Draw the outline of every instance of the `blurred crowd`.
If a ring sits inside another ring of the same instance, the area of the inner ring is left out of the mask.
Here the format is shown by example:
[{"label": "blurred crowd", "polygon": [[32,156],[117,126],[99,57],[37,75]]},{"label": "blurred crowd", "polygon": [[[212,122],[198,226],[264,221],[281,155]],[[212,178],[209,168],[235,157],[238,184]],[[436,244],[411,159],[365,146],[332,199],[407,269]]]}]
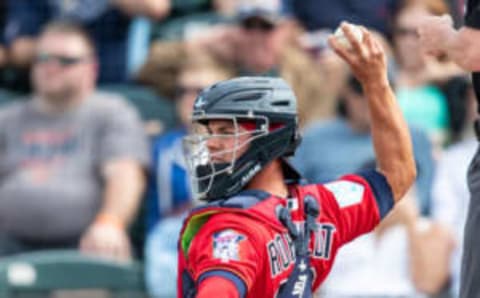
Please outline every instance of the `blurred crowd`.
[{"label": "blurred crowd", "polygon": [[140,259],[144,262],[147,287],[152,297],[175,297],[177,237],[186,211],[200,203],[192,198],[182,153],[182,138],[189,129],[189,115],[197,94],[204,88],[219,81],[242,75],[281,76],[289,82],[297,96],[303,142],[292,161],[309,182],[325,183],[343,174],[376,166],[370,132],[370,121],[361,86],[327,44],[327,38],[343,20],[362,25],[374,31],[388,53],[389,79],[411,130],[418,175],[415,186],[378,229],[341,249],[331,274],[317,295],[323,297],[457,297],[464,221],[468,204],[466,170],[477,144],[472,129],[476,107],[471,82],[467,75],[446,57],[434,58],[421,53],[416,27],[423,16],[449,14],[460,27],[464,8],[463,0],[64,0],[4,0],[0,5],[0,257],[41,250],[69,248],[121,262]]}]

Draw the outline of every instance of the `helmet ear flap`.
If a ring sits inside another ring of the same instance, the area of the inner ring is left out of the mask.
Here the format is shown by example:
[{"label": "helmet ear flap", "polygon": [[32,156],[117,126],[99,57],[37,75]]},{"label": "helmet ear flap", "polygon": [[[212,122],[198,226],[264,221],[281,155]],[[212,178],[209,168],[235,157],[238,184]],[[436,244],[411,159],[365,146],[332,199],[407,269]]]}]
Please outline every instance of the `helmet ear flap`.
[{"label": "helmet ear flap", "polygon": [[294,155],[296,149],[300,144],[302,140],[302,137],[299,131],[297,130],[292,138],[292,143],[290,149],[285,154],[285,156],[289,157]]}]

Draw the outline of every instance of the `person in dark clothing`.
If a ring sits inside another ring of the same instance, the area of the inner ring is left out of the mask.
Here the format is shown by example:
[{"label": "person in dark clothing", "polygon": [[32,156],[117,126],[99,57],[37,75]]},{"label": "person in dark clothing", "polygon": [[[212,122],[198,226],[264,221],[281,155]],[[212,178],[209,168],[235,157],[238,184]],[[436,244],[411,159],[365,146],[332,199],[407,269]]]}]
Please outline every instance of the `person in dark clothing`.
[{"label": "person in dark clothing", "polygon": [[145,16],[155,19],[162,19],[169,11],[169,1],[143,0],[139,1],[133,0],[116,0],[112,1],[102,0],[75,0],[71,1],[49,0],[39,0],[35,1],[23,0],[7,0],[8,12],[6,21],[5,34],[6,41],[10,48],[12,62],[15,66],[25,68],[30,65],[35,44],[35,40],[43,26],[50,21],[57,20],[67,20],[82,25],[92,37],[96,45],[100,64],[100,70],[99,83],[121,83],[127,81],[127,42],[130,23],[133,16]]},{"label": "person in dark clothing", "polygon": [[5,2],[1,0],[0,5],[0,53],[0,68],[5,62],[4,57],[5,53],[4,42],[5,42],[4,37],[4,31],[5,30],[1,29],[5,27],[6,13],[6,11],[7,7]]},{"label": "person in dark clothing", "polygon": [[[480,99],[480,0],[469,0],[467,4],[467,12],[465,18],[465,25],[458,30],[454,29],[452,20],[449,16],[433,17],[425,18],[418,30],[420,40],[425,51],[433,55],[440,56],[447,56],[459,65],[466,70],[473,72],[473,83],[478,102]],[[480,285],[477,280],[480,280],[480,239],[477,235],[480,222],[480,150],[477,150],[468,170],[468,184],[471,196],[464,234],[464,243],[462,261],[460,293],[460,298],[480,297]],[[475,131],[480,141],[480,119],[475,122]]]},{"label": "person in dark clothing", "polygon": [[5,22],[6,18],[7,8],[5,1],[0,1],[0,89],[2,86],[2,79],[4,71],[4,69],[7,63],[7,51],[6,51],[4,34]]},{"label": "person in dark clothing", "polygon": [[352,23],[359,24],[372,28],[385,34],[389,31],[388,20],[394,7],[396,0],[365,0],[361,1],[353,0],[342,0],[338,1],[324,0],[289,0],[288,7],[309,31],[324,28],[329,28],[333,30],[343,21],[347,21]]}]

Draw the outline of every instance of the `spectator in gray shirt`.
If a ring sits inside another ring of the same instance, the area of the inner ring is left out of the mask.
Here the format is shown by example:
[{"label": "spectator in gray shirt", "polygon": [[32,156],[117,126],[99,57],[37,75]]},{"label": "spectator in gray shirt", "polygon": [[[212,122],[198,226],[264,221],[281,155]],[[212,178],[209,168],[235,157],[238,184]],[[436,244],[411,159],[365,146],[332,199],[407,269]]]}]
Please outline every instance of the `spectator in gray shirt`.
[{"label": "spectator in gray shirt", "polygon": [[144,189],[144,170],[148,162],[147,140],[136,112],[121,99],[114,95],[95,92],[98,65],[93,44],[81,28],[67,23],[52,23],[46,27],[39,37],[32,77],[35,92],[30,100],[17,102],[0,110],[0,255],[43,249],[60,248],[78,248],[82,251],[119,260],[127,260],[131,255],[127,227],[134,217]]}]

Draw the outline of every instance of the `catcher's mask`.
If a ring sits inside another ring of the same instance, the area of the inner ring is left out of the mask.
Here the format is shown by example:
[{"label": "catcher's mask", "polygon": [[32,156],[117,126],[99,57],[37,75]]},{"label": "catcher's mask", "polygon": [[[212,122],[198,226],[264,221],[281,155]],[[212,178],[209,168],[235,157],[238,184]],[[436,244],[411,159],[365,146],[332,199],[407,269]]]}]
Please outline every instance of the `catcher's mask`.
[{"label": "catcher's mask", "polygon": [[192,119],[192,133],[184,138],[184,152],[192,184],[192,192],[197,198],[209,201],[220,199],[234,195],[247,185],[254,176],[268,163],[277,158],[288,156],[292,154],[299,143],[300,138],[297,131],[297,124],[296,101],[292,91],[282,79],[259,77],[246,77],[221,82],[206,89],[199,95],[195,103]]}]

